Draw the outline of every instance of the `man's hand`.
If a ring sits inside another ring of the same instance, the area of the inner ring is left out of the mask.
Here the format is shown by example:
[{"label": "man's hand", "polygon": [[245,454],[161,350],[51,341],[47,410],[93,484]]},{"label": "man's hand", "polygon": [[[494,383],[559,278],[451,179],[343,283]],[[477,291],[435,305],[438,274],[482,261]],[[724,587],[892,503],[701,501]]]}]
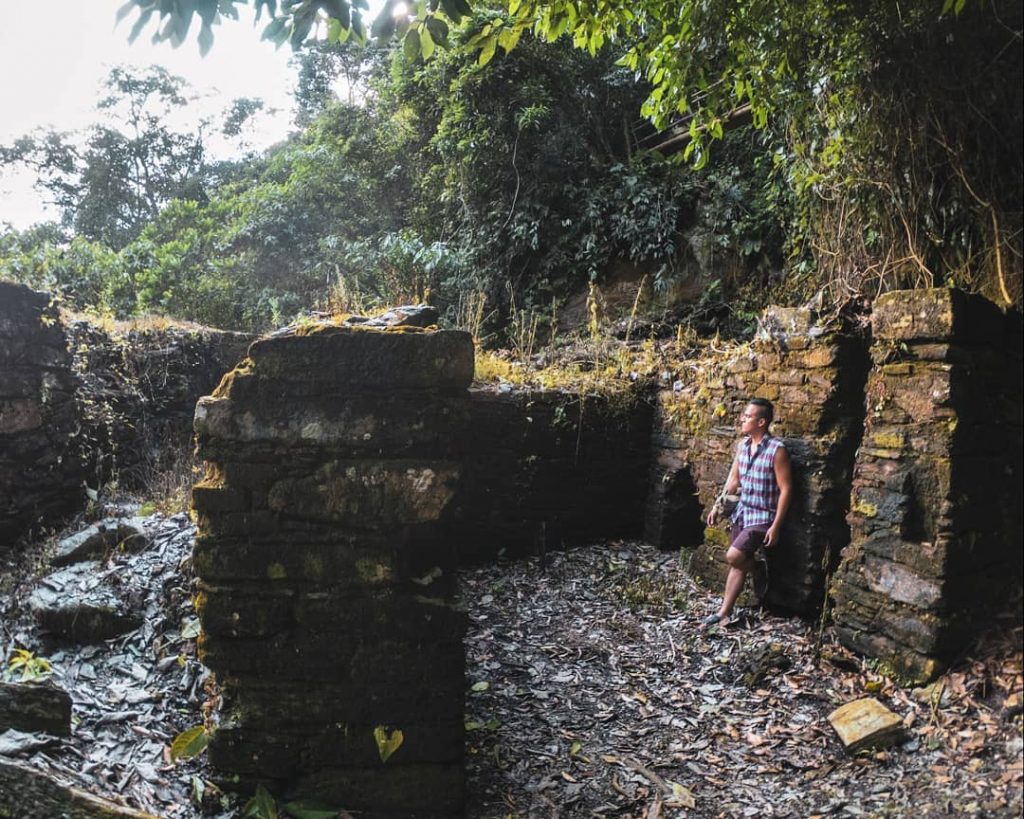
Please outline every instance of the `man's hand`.
[{"label": "man's hand", "polygon": [[776,525],[772,525],[767,531],[764,536],[763,544],[766,549],[774,545],[777,539],[778,534]]},{"label": "man's hand", "polygon": [[709,527],[713,527],[717,519],[717,504],[712,506],[712,507],[707,517],[706,522]]}]

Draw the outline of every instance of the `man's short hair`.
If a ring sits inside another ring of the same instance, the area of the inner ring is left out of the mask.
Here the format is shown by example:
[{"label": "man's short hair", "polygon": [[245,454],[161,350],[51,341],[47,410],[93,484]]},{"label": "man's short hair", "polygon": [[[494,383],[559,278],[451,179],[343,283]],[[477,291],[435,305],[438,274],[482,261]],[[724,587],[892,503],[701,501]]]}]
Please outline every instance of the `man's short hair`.
[{"label": "man's short hair", "polygon": [[774,409],[773,404],[769,400],[762,398],[753,398],[748,401],[748,405],[759,407],[760,417],[765,419],[770,426],[774,418]]}]

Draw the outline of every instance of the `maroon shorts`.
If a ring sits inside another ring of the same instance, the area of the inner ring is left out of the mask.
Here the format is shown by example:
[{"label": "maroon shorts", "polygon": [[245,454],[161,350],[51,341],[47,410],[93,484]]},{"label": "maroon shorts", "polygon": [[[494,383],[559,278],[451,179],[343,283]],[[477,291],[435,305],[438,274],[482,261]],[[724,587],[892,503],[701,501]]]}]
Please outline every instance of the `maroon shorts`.
[{"label": "maroon shorts", "polygon": [[759,547],[764,544],[764,539],[769,527],[762,525],[757,525],[743,528],[734,525],[731,529],[731,547],[735,548],[747,555],[754,555]]}]

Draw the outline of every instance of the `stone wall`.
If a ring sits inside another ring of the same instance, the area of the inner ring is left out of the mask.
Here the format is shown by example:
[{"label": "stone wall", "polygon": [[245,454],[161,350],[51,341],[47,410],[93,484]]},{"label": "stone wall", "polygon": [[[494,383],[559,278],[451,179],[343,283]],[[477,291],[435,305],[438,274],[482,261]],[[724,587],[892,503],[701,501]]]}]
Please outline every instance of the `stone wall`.
[{"label": "stone wall", "polygon": [[58,527],[63,517],[85,505],[85,485],[97,488],[114,478],[122,489],[139,489],[176,459],[190,462],[193,409],[199,397],[209,393],[223,374],[242,358],[252,337],[204,328],[187,329],[172,325],[109,331],[81,319],[65,325],[50,296],[15,284],[0,282],[0,550],[6,549],[33,527]]},{"label": "stone wall", "polygon": [[83,438],[90,455],[90,483],[96,487],[114,478],[122,488],[137,489],[145,486],[148,479],[184,456],[188,460],[192,447],[192,420],[198,398],[211,392],[223,375],[242,359],[253,336],[201,327],[191,328],[174,325],[127,325],[125,329],[106,330],[82,319],[70,323],[67,331],[75,370],[81,381],[79,399]]},{"label": "stone wall", "polygon": [[873,366],[868,383],[864,443],[857,455],[850,517],[852,536],[833,586],[837,635],[845,644],[865,654],[887,660],[898,673],[923,681],[934,676],[963,649],[995,606],[1006,602],[1021,582],[1021,339],[1019,318],[1005,318],[992,303],[951,290],[893,292],[878,298],[873,312]]},{"label": "stone wall", "polygon": [[770,581],[766,601],[774,607],[812,615],[824,601],[827,573],[835,564],[849,537],[845,518],[854,451],[860,439],[863,410],[863,387],[867,364],[865,345],[858,337],[818,327],[810,310],[777,308],[766,311],[757,340],[750,345],[734,345],[708,358],[678,362],[679,381],[659,394],[653,437],[654,454],[645,530],[647,540],[667,548],[688,547],[691,571],[712,589],[721,589],[727,569],[723,556],[729,539],[724,528],[705,528],[702,521],[726,479],[735,450],[738,417],[749,397],[764,397],[777,406],[773,434],[784,438],[794,464],[794,494],[782,542],[767,552]]},{"label": "stone wall", "polygon": [[324,326],[306,335],[289,335],[256,341],[245,364],[226,376],[214,395],[201,401],[195,414],[199,456],[208,462],[209,475],[193,489],[199,529],[193,564],[200,581],[201,659],[217,673],[224,699],[219,723],[208,750],[211,764],[231,787],[249,789],[262,782],[274,792],[375,815],[455,816],[463,802],[463,614],[453,606],[456,546],[441,530],[462,477],[460,432],[467,427],[468,403],[465,394],[473,373],[473,346],[468,334],[456,332],[384,332]]},{"label": "stone wall", "polygon": [[458,544],[462,561],[467,563],[496,558],[542,555],[551,550],[607,538],[639,537],[649,469],[651,404],[634,393],[583,396],[559,391],[501,392],[487,387],[471,391],[468,425],[461,433],[466,476],[456,500],[452,536]]},{"label": "stone wall", "polygon": [[83,501],[82,485],[84,474],[75,402],[76,379],[72,376],[62,323],[49,295],[0,280],[0,553],[12,546],[17,538],[35,525],[52,524]]}]

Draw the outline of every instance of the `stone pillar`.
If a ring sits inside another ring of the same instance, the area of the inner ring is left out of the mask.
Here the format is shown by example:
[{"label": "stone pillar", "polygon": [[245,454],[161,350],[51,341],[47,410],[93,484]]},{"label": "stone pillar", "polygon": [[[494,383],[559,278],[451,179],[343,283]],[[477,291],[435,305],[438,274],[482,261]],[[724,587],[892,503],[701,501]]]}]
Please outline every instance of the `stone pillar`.
[{"label": "stone pillar", "polygon": [[27,529],[44,522],[51,527],[85,501],[82,486],[84,475],[78,440],[75,399],[76,380],[72,374],[64,330],[57,310],[48,296],[23,286],[0,281],[0,552],[11,546]]},{"label": "stone pillar", "polygon": [[873,368],[868,379],[864,441],[856,457],[850,516],[852,538],[834,582],[836,634],[846,646],[889,662],[892,671],[918,682],[934,677],[963,648],[993,607],[1003,600],[1006,586],[1020,583],[1021,479],[1021,344],[1019,323],[1003,316],[991,302],[958,291],[939,289],[892,292],[876,300],[873,318]]},{"label": "stone pillar", "polygon": [[777,409],[772,433],[784,439],[794,464],[794,497],[780,544],[766,552],[770,580],[765,601],[775,607],[811,615],[824,603],[827,572],[835,565],[850,536],[845,520],[853,458],[860,436],[863,413],[863,385],[867,367],[866,347],[859,338],[818,325],[811,311],[800,308],[768,308],[762,319],[762,330],[752,344],[732,347],[705,359],[680,363],[681,381],[660,394],[654,437],[655,455],[647,519],[647,538],[663,546],[696,545],[690,556],[691,573],[706,586],[720,592],[728,570],[724,557],[729,537],[724,527],[704,528],[698,544],[665,543],[665,489],[683,471],[699,502],[695,513],[705,517],[726,479],[738,439],[738,419],[746,402],[755,396],[771,400]]},{"label": "stone pillar", "polygon": [[207,464],[208,476],[193,489],[199,529],[194,561],[200,582],[201,657],[216,673],[223,697],[219,725],[210,742],[210,763],[234,788],[249,789],[262,782],[280,796],[384,816],[447,816],[459,814],[463,800],[464,615],[454,607],[455,548],[439,531],[460,476],[459,434],[467,416],[466,390],[474,374],[471,336],[462,332],[380,331],[324,326],[255,342],[246,361],[224,379],[213,396],[200,400],[196,413],[199,455]]}]

